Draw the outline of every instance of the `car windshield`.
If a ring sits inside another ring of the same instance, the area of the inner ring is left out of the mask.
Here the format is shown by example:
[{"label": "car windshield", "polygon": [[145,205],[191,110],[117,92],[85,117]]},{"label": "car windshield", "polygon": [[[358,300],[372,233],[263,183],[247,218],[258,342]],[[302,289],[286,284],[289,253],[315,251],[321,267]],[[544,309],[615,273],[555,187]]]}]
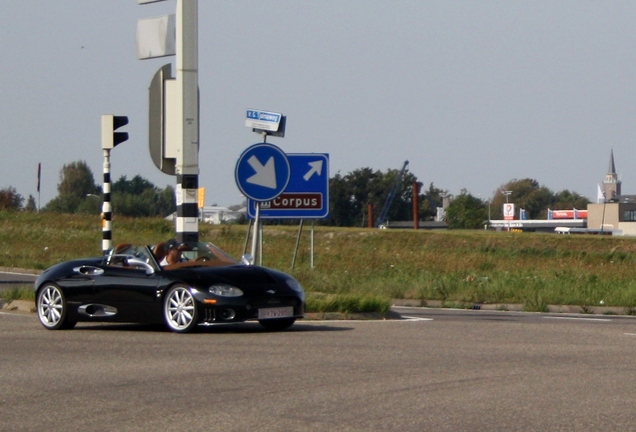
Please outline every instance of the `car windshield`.
[{"label": "car windshield", "polygon": [[106,265],[115,266],[122,266],[126,267],[130,266],[131,259],[132,260],[140,261],[147,264],[156,269],[156,263],[153,258],[150,250],[145,246],[137,246],[127,243],[122,243],[109,250],[104,258]]},{"label": "car windshield", "polygon": [[[214,267],[235,265],[239,263],[238,261],[228,254],[211,243],[201,242],[194,242],[178,243],[173,240],[165,242],[161,242],[154,246],[149,247],[153,254],[155,261],[165,270],[171,270],[183,267]],[[176,250],[176,254],[172,253]]]},{"label": "car windshield", "polygon": [[184,243],[182,254],[185,260],[191,261],[210,262],[211,265],[232,265],[240,263],[236,259],[231,256],[213,244],[204,242],[199,242],[197,243]]},{"label": "car windshield", "polygon": [[178,248],[180,255],[180,261],[176,263],[166,264],[165,258],[167,253],[166,244],[164,241],[157,244],[149,246],[137,246],[126,243],[119,244],[110,250],[108,252],[104,258],[106,265],[113,266],[121,266],[128,267],[136,261],[140,261],[149,265],[156,270],[163,268],[169,270],[182,267],[194,267],[203,266],[207,267],[237,265],[240,262],[213,244],[206,242],[193,242],[179,243]]}]

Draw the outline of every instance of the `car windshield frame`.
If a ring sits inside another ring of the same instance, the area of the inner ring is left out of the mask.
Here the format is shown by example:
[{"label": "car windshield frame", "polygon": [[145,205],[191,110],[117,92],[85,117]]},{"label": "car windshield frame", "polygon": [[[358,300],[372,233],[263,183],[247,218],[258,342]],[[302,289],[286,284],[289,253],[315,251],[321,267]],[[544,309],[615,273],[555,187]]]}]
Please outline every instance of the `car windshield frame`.
[{"label": "car windshield frame", "polygon": [[241,263],[229,254],[210,242],[186,242],[179,245],[182,257],[182,261],[178,263],[163,266],[163,270],[171,270],[184,267],[212,267],[233,266]]},{"label": "car windshield frame", "polygon": [[155,256],[153,252],[157,245],[145,245],[137,246],[126,243],[120,244],[109,250],[104,257],[103,262],[105,266],[128,266],[128,262],[132,260],[140,260],[151,266],[156,271],[167,270],[171,270],[184,267],[216,267],[240,265],[241,262],[212,243],[208,242],[187,242],[179,244],[179,249],[182,254],[182,261],[178,263],[166,265],[162,266],[159,257]]},{"label": "car windshield frame", "polygon": [[[149,265],[155,271],[162,269],[149,247],[144,245],[138,246],[127,243],[122,243],[107,251],[103,258],[102,262],[104,266],[115,267],[131,267],[135,268],[134,261],[139,261]],[[142,264],[141,268],[146,268]]]}]

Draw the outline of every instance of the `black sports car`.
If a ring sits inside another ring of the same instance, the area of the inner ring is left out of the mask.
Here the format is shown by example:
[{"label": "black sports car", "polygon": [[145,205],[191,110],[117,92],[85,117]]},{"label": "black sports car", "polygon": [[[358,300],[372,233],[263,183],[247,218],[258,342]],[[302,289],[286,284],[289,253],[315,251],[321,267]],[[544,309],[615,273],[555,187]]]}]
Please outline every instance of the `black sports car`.
[{"label": "black sports car", "polygon": [[201,242],[177,245],[181,256],[177,263],[165,264],[164,255],[168,254],[165,243],[149,246],[118,245],[102,257],[74,260],[54,265],[39,276],[35,283],[37,314],[44,327],[52,330],[73,328],[77,322],[165,323],[170,330],[183,333],[192,331],[199,325],[222,324],[256,320],[268,330],[284,330],[304,315],[305,297],[303,289],[297,280],[282,272],[249,264],[249,255],[239,262],[212,244]]}]

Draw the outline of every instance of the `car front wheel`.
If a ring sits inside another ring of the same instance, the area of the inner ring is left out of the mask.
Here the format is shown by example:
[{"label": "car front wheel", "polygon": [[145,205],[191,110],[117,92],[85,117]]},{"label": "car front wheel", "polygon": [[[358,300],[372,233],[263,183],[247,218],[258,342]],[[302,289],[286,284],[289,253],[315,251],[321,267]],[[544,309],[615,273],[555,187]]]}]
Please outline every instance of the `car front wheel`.
[{"label": "car front wheel", "polygon": [[52,330],[69,329],[73,328],[77,322],[68,321],[67,312],[67,304],[63,293],[59,286],[53,284],[49,284],[41,288],[38,292],[36,303],[38,318],[45,328]]},{"label": "car front wheel", "polygon": [[296,319],[294,318],[279,318],[275,319],[271,319],[259,320],[259,323],[266,329],[272,331],[279,331],[284,330],[290,327],[295,323]]},{"label": "car front wheel", "polygon": [[185,333],[193,331],[197,325],[197,310],[194,297],[187,286],[178,285],[171,288],[165,296],[164,305],[164,316],[166,323],[170,330],[181,333]]}]

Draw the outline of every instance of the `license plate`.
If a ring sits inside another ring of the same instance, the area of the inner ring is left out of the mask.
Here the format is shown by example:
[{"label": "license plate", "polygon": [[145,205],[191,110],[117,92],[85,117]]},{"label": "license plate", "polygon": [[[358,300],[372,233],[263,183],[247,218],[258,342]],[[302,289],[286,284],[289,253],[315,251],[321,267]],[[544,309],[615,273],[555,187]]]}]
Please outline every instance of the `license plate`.
[{"label": "license plate", "polygon": [[289,317],[293,316],[293,307],[282,307],[280,308],[266,308],[258,310],[258,319],[269,319],[278,318]]}]

